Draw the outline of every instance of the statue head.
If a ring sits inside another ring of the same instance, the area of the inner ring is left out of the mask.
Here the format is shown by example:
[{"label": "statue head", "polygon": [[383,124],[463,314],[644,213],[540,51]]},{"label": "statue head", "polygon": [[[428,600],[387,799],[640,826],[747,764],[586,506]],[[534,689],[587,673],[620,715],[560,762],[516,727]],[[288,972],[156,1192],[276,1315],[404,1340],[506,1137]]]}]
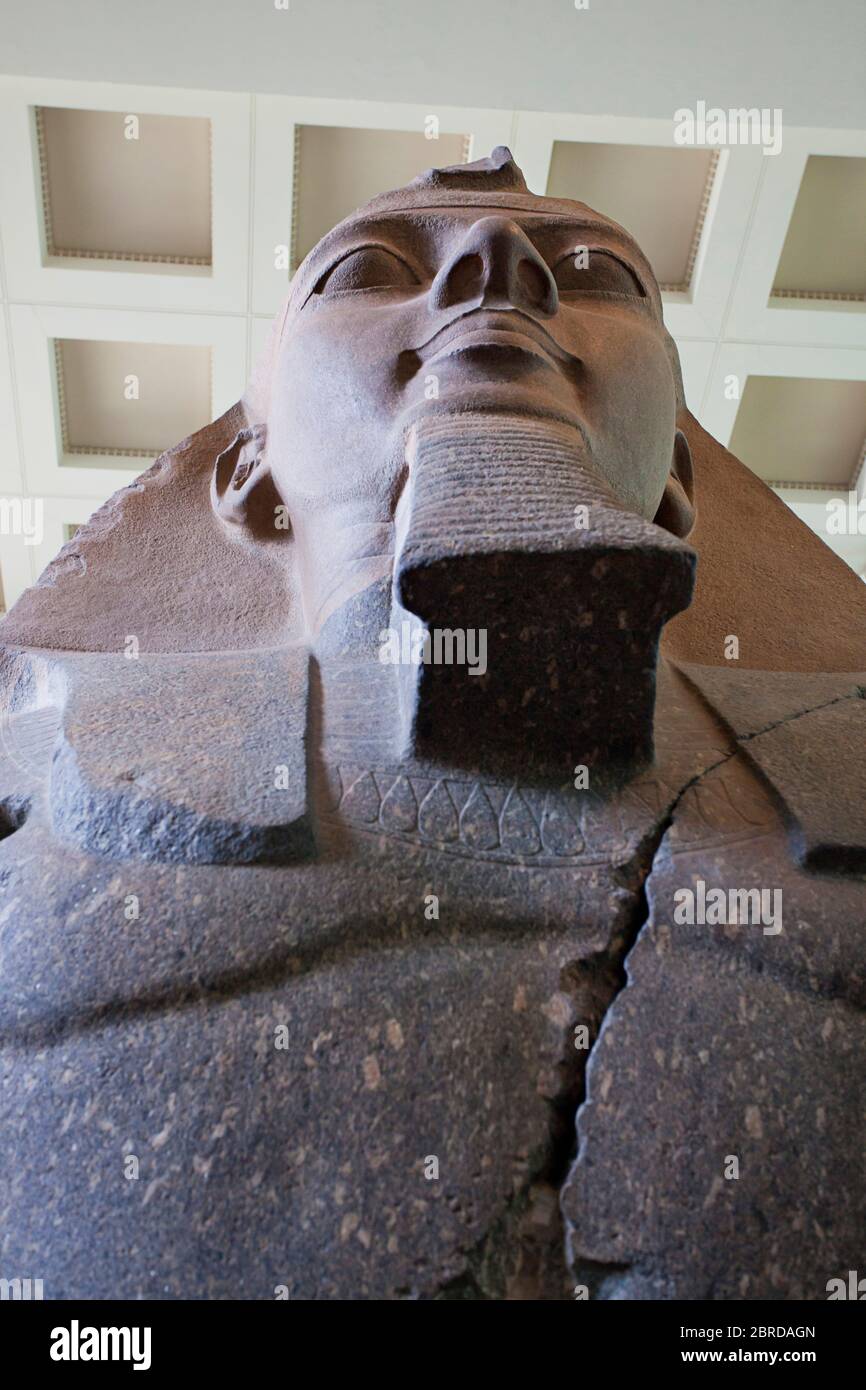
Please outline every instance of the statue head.
[{"label": "statue head", "polygon": [[646,258],[625,230],[581,204],[532,195],[507,150],[499,147],[487,160],[423,174],[402,190],[378,197],[327,234],[300,266],[260,378],[246,398],[250,422],[259,435],[234,463],[241,479],[225,480],[216,497],[237,510],[237,492],[274,485],[292,520],[307,631],[314,635],[357,581],[357,556],[365,551],[367,578],[385,572],[394,550],[394,523],[419,423],[444,415],[489,422],[496,413],[557,422],[572,431],[575,446],[624,508],[684,536],[691,526],[689,446],[676,426],[680,376],[675,347],[664,326],[658,287]]}]

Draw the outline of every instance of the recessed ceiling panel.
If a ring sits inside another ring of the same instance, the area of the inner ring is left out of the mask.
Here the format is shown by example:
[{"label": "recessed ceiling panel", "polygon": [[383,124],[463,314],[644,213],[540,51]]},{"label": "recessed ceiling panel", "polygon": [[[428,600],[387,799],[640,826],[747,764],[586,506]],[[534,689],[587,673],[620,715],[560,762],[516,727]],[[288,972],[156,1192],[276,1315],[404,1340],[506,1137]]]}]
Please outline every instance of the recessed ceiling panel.
[{"label": "recessed ceiling panel", "polygon": [[866,298],[866,158],[812,155],[807,161],[777,270],[772,293],[790,295],[816,295],[829,298]]},{"label": "recessed ceiling panel", "polygon": [[64,452],[68,454],[128,454],[138,457],[154,457],[208,423],[211,418],[211,358],[209,347],[66,339],[56,341],[58,385]]},{"label": "recessed ceiling panel", "polygon": [[53,257],[85,257],[211,265],[210,123],[206,118],[155,115],[45,107],[37,110],[47,254]]},{"label": "recessed ceiling panel", "polygon": [[469,138],[461,134],[441,134],[437,140],[428,140],[423,133],[310,125],[297,127],[297,170],[296,174],[293,261],[296,267],[327,231],[358,207],[384,191],[400,188],[431,166],[445,167],[465,162]]},{"label": "recessed ceiling panel", "polygon": [[729,449],[762,479],[773,482],[810,483],[848,488],[858,468],[866,435],[866,382],[752,375],[747,378]]},{"label": "recessed ceiling panel", "polygon": [[690,282],[717,159],[713,150],[558,141],[554,145],[547,189],[549,195],[573,199],[618,222],[632,235],[648,258],[659,283],[667,289],[686,290]]}]

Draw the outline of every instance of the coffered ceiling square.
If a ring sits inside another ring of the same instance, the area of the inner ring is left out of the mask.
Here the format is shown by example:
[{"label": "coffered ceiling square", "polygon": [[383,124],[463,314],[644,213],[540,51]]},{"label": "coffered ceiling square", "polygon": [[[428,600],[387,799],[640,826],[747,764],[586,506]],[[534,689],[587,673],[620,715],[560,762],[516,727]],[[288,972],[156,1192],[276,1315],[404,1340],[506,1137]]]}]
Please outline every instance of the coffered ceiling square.
[{"label": "coffered ceiling square", "polygon": [[45,250],[48,257],[173,263],[206,266],[212,261],[210,120],[199,117],[39,106],[36,116],[43,198]]},{"label": "coffered ceiling square", "polygon": [[866,300],[866,157],[812,155],[807,160],[776,272],[773,295]]},{"label": "coffered ceiling square", "polygon": [[866,440],[866,381],[751,375],[746,380],[730,443],[731,451],[766,481],[782,485],[792,483],[846,488],[853,485],[863,457],[863,447]]}]

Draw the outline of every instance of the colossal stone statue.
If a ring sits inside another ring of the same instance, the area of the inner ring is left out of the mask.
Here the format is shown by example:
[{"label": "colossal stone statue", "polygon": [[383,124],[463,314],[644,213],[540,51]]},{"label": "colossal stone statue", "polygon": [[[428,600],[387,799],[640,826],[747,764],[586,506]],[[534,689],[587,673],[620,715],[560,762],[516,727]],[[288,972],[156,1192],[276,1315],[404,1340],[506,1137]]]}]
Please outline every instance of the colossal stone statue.
[{"label": "colossal stone statue", "polygon": [[531,195],[506,149],[485,161],[428,173],[360,210],[327,235],[301,266],[246,397],[104,505],[3,621],[2,942],[0,1275],[43,1278],[46,1298],[827,1298],[828,1282],[862,1265],[866,921],[866,599],[861,582],[690,416],[651,268],[626,231],[580,204]]}]

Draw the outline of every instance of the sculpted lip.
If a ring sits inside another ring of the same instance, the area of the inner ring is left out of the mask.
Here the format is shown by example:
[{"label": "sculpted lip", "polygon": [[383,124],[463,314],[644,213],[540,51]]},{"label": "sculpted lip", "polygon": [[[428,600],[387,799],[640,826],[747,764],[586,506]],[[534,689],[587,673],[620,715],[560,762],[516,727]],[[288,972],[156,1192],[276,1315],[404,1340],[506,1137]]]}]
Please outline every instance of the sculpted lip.
[{"label": "sculpted lip", "polygon": [[510,310],[495,311],[475,310],[461,316],[438,332],[416,351],[422,363],[430,363],[441,357],[472,350],[493,349],[524,352],[550,360],[567,361],[572,360],[571,355],[556,342],[554,338],[532,319],[518,311]]}]

